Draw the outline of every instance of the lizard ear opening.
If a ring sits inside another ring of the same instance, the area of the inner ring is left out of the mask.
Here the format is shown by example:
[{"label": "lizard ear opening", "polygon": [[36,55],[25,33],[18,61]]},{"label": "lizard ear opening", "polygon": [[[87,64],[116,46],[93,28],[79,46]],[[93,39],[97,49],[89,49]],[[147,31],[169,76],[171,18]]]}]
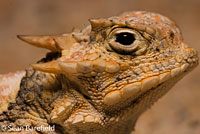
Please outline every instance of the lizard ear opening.
[{"label": "lizard ear opening", "polygon": [[33,64],[31,65],[34,69],[44,72],[52,73],[57,74],[61,73],[61,69],[57,61],[55,60],[52,61],[44,63]]},{"label": "lizard ear opening", "polygon": [[76,44],[76,41],[72,36],[71,34],[63,34],[65,35],[51,36],[37,36],[21,35],[16,36],[21,40],[26,42],[34,46],[48,49],[54,52],[59,52],[63,50],[64,49],[69,49],[75,42]]}]

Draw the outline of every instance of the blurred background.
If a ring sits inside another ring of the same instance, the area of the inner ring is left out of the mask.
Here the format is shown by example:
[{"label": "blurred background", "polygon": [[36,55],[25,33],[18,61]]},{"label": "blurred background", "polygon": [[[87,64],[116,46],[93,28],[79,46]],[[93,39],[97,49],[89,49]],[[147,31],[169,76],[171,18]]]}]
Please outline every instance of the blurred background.
[{"label": "blurred background", "polygon": [[[90,18],[107,17],[119,14],[124,11],[143,10],[157,12],[167,16],[176,21],[182,31],[185,42],[200,52],[200,0],[97,0],[42,0],[0,0],[0,74],[22,70],[28,67],[30,63],[34,63],[45,56],[46,50],[40,49],[29,45],[17,39],[16,35],[20,34],[45,35],[60,34],[70,32],[74,28],[82,28],[88,25],[88,19]],[[137,123],[136,130],[136,134],[200,134],[200,65],[195,70],[182,80],[166,95],[149,110],[142,115]]]}]

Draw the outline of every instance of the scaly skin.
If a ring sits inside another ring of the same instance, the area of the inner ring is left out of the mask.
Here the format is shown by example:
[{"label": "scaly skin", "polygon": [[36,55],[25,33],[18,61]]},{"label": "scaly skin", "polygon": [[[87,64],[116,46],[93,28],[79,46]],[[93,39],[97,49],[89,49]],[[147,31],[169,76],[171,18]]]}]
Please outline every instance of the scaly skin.
[{"label": "scaly skin", "polygon": [[[54,36],[19,36],[19,38],[35,46],[46,48],[52,51],[46,58],[42,60],[37,64],[32,65],[33,68],[28,69],[25,76],[21,81],[20,89],[14,102],[10,100],[9,108],[0,107],[1,114],[0,117],[0,125],[11,126],[15,128],[22,126],[56,126],[56,130],[51,132],[45,131],[40,131],[40,133],[92,134],[128,134],[133,132],[135,124],[139,116],[156,101],[166,93],[178,81],[198,64],[198,59],[197,52],[191,48],[184,42],[180,32],[175,23],[166,17],[159,14],[144,12],[126,12],[121,15],[105,19],[90,19],[91,25],[78,32]],[[7,129],[0,130],[5,132],[9,131],[8,127]]]}]

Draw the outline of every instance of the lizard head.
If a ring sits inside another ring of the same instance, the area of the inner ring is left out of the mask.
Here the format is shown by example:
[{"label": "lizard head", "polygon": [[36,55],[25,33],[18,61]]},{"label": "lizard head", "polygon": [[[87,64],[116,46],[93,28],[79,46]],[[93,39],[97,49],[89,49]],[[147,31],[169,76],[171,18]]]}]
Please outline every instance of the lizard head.
[{"label": "lizard head", "polygon": [[[46,72],[58,74],[62,74],[75,85],[77,90],[82,94],[98,109],[112,113],[132,106],[139,102],[141,97],[148,97],[147,93],[156,91],[159,92],[166,91],[176,83],[177,79],[197,65],[198,61],[197,52],[191,48],[184,42],[180,31],[174,22],[166,17],[159,14],[144,12],[126,12],[119,16],[103,19],[90,19],[91,25],[80,31],[56,36],[19,36],[19,38],[31,44],[39,47],[46,48],[52,51],[61,53],[60,57],[49,62],[33,64],[33,68]],[[148,103],[144,106],[147,107],[151,104],[151,99],[146,99]],[[161,93],[160,97],[165,93]]]}]

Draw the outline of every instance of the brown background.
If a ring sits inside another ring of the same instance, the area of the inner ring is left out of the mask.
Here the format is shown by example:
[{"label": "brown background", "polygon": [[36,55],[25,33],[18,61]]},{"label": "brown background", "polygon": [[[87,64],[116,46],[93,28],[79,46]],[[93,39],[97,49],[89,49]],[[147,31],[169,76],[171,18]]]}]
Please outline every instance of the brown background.
[{"label": "brown background", "polygon": [[[41,35],[50,34],[57,34],[69,32],[71,31],[73,27],[82,28],[88,24],[88,19],[90,18],[107,17],[119,14],[124,11],[137,10],[142,10],[158,12],[167,16],[175,20],[181,29],[186,42],[199,51],[200,49],[200,0],[123,0],[56,0],[0,0],[0,73],[14,72],[15,71],[24,69],[44,56],[46,51],[41,49],[30,46],[20,41],[16,37],[17,34],[37,34]],[[200,134],[200,66],[182,80],[164,97],[149,110],[140,118],[136,127],[136,134]]]}]

